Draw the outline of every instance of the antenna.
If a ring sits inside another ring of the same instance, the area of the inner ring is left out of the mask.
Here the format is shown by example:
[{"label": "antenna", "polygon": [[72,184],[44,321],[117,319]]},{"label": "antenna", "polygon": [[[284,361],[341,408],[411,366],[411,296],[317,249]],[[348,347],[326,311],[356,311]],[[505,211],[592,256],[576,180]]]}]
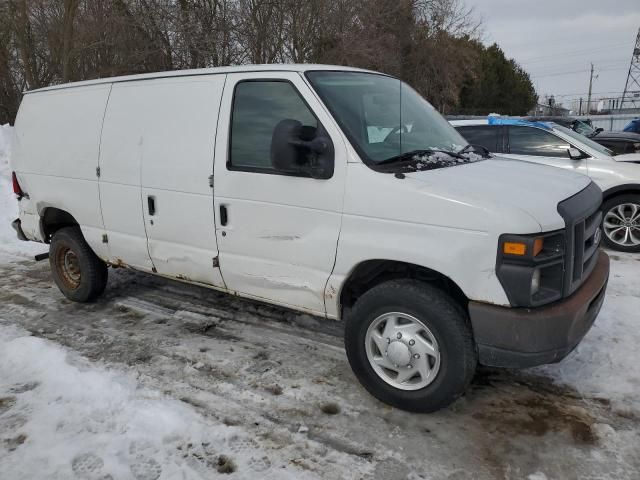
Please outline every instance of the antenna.
[{"label": "antenna", "polygon": [[623,109],[625,101],[630,104],[629,108],[634,108],[640,106],[640,29],[638,29],[638,33],[636,39],[626,82],[619,109]]}]

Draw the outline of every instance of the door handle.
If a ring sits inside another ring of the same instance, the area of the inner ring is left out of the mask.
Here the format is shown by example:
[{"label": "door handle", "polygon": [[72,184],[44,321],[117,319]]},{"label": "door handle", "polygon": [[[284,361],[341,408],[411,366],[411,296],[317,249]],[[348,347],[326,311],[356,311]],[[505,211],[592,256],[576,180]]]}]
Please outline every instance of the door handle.
[{"label": "door handle", "polygon": [[155,197],[153,196],[149,196],[147,197],[148,203],[148,212],[150,216],[154,216],[156,212],[155,201]]},{"label": "door handle", "polygon": [[220,222],[221,226],[226,226],[228,222],[228,213],[226,205],[220,205],[219,209],[220,211]]}]

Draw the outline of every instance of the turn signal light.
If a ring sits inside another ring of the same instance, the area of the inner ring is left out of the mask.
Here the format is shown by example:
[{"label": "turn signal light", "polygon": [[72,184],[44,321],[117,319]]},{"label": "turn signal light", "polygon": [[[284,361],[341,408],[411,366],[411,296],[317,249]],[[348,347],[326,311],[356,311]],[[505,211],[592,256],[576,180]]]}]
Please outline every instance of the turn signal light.
[{"label": "turn signal light", "polygon": [[525,243],[521,242],[505,242],[503,245],[503,252],[506,254],[523,256],[526,255],[527,247]]},{"label": "turn signal light", "polygon": [[[511,255],[524,256],[527,254],[527,243],[523,242],[512,241],[510,242],[503,242],[503,253]],[[537,238],[534,240],[532,252],[534,257],[538,255],[543,249],[544,245],[544,238]]]},{"label": "turn signal light", "polygon": [[534,242],[533,251],[533,255],[534,257],[538,255],[543,249],[544,245],[544,239],[542,238],[536,238]]}]

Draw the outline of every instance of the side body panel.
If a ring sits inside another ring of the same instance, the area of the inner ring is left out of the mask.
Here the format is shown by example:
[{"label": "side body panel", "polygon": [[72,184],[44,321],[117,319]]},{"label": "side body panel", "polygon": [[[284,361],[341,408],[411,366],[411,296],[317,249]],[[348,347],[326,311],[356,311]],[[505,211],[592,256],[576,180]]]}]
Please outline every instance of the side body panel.
[{"label": "side body panel", "polygon": [[[539,231],[540,227],[534,219],[523,213],[517,219],[498,209],[494,217],[483,204],[476,205],[456,200],[453,193],[449,198],[435,192],[431,195],[429,185],[421,185],[408,178],[400,180],[391,175],[376,172],[361,163],[349,163],[343,222],[335,267],[326,290],[331,293],[331,302],[327,301],[327,315],[336,318],[340,315],[339,295],[348,277],[358,264],[368,260],[393,260],[427,267],[448,277],[458,285],[470,299],[508,306],[508,300],[495,273],[496,253],[498,239],[497,224],[512,221],[505,228],[514,233],[530,233]],[[466,227],[459,221],[460,229],[453,226],[457,223],[451,219],[465,219]],[[372,195],[372,192],[385,192],[385,195]]]},{"label": "side body panel", "polygon": [[619,162],[615,160],[616,157],[593,157],[589,159],[589,175],[596,184],[605,192],[610,189],[621,186],[628,186],[632,189],[637,190],[637,185],[640,184],[640,165],[632,163]]},{"label": "side body panel", "polygon": [[21,218],[27,220],[23,223],[27,237],[43,241],[38,224],[39,218],[49,206],[68,211],[79,224],[86,239],[99,257],[106,258],[108,254],[106,247],[102,242],[103,224],[100,209],[100,201],[96,169],[98,165],[100,133],[110,87],[108,84],[54,91],[46,91],[26,94],[21,104],[16,124],[16,134],[12,168],[16,171],[23,190],[31,196],[20,201]]}]

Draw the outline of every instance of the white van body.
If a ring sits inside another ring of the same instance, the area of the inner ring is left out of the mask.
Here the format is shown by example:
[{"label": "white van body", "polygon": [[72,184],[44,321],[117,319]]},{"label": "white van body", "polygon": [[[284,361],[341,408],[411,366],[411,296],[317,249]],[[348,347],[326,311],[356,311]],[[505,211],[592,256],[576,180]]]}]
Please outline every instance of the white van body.
[{"label": "white van body", "polygon": [[[76,222],[92,251],[109,266],[124,266],[333,319],[343,317],[344,292],[355,273],[368,263],[419,266],[452,281],[468,300],[479,305],[512,306],[496,271],[496,256],[501,234],[533,234],[565,230],[566,224],[557,204],[589,188],[590,179],[583,175],[511,160],[489,159],[459,166],[394,175],[379,173],[365,164],[344,130],[304,74],[309,71],[367,72],[363,70],[315,65],[263,65],[183,71],[103,79],[45,88],[26,93],[18,113],[12,166],[24,194],[20,200],[20,227],[26,239],[48,243],[56,223]],[[323,179],[231,169],[228,162],[234,94],[239,83],[260,81],[288,82],[324,128],[334,147],[333,175]]]}]

